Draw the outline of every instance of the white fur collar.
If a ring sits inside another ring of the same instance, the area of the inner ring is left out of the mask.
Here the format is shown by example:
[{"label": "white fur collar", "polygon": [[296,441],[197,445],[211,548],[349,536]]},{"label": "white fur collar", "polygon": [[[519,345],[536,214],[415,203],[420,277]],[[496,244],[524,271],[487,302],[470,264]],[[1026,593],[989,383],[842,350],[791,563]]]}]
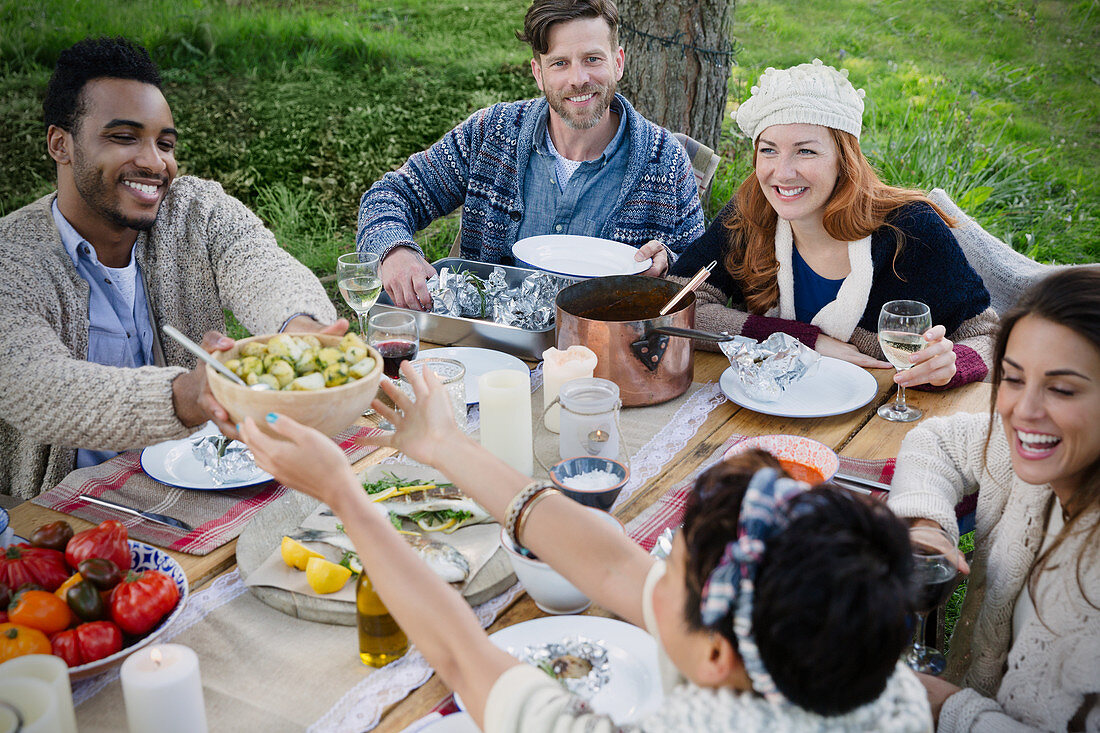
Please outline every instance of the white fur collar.
[{"label": "white fur collar", "polygon": [[[843,282],[835,300],[825,305],[810,322],[830,336],[844,342],[849,340],[865,311],[873,278],[873,267],[871,255],[871,236],[848,244],[850,272]],[[777,222],[775,240],[775,251],[778,267],[779,304],[767,314],[790,320],[795,320],[793,272],[793,234],[789,221],[779,218]]]}]

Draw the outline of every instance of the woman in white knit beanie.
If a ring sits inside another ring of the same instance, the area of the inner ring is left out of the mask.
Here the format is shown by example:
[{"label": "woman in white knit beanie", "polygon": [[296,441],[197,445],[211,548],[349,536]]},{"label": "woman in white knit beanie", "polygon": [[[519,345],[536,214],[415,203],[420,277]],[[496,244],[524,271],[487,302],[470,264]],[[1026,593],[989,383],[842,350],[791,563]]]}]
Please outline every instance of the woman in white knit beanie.
[{"label": "woman in white knit beanie", "polygon": [[974,551],[966,598],[951,641],[944,679],[922,676],[942,733],[958,731],[1100,731],[1100,429],[1100,266],[1084,266],[1055,273],[1031,288],[1005,317],[994,351],[994,401],[991,414],[960,414],[922,422],[903,442],[888,503],[897,515],[942,528],[957,539],[955,508],[967,495],[977,494]]},{"label": "woman in white knit beanie", "polygon": [[946,387],[983,379],[989,372],[988,358],[997,320],[980,277],[971,269],[947,225],[953,223],[921,193],[888,186],[881,182],[859,149],[865,95],[848,81],[847,73],[816,61],[785,69],[768,69],[734,115],[740,128],[754,143],[753,171],[704,235],[684,252],[669,274],[686,278],[713,259],[721,262],[700,291],[697,321],[701,327],[760,338],[779,330],[796,336],[819,352],[867,367],[888,368],[877,339],[877,320],[882,304],[895,299],[919,300],[929,305],[935,326],[926,333],[924,348],[912,356],[914,367],[895,376],[895,381],[906,386]]}]

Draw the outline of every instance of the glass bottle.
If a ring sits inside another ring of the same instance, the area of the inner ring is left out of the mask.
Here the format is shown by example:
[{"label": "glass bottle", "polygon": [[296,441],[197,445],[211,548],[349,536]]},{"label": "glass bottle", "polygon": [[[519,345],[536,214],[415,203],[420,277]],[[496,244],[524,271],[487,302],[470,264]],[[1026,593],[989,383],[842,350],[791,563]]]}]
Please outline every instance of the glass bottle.
[{"label": "glass bottle", "polygon": [[359,576],[356,589],[357,622],[360,658],[364,664],[374,667],[381,667],[403,656],[408,649],[409,643],[406,635],[389,612],[373,587],[367,575],[364,571]]}]

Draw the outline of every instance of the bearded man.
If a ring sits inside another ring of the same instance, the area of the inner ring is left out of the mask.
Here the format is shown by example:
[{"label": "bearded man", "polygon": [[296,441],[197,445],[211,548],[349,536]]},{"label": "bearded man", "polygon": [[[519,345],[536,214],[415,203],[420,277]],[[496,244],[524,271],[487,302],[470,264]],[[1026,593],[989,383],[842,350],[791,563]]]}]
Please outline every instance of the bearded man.
[{"label": "bearded man", "polygon": [[30,498],[58,484],[71,470],[101,463],[119,452],[186,436],[211,419],[229,436],[237,435],[225,409],[215,401],[206,382],[204,366],[175,341],[159,339],[159,326],[169,323],[210,350],[230,348],[234,342],[223,335],[226,309],[255,334],[279,330],[345,332],[348,321],[339,319],[318,278],[281,248],[261,221],[215,182],[177,175],[175,152],[178,135],[157,69],[144,49],[119,37],[83,40],[60,54],[43,104],[47,151],[56,164],[58,190],[0,219],[0,431],[0,493]]},{"label": "bearded man", "polygon": [[425,281],[435,273],[412,236],[432,221],[462,206],[461,256],[466,259],[508,264],[513,243],[525,237],[547,234],[589,235],[637,246],[636,260],[653,259],[647,275],[662,276],[675,256],[703,233],[703,219],[695,179],[685,151],[667,131],[642,117],[615,89],[624,72],[624,52],[617,39],[618,14],[613,0],[533,0],[518,38],[532,47],[531,70],[544,98],[495,105],[478,111],[426,151],[413,155],[399,170],[387,174],[363,195],[359,209],[357,249],[380,254],[382,284],[397,306],[422,309],[431,305]]}]

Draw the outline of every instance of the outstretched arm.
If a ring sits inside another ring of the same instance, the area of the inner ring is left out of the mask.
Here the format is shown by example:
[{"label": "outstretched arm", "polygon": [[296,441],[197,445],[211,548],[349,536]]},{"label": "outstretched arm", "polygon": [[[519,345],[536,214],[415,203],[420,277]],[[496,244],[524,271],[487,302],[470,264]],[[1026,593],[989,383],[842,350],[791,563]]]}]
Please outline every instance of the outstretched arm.
[{"label": "outstretched arm", "polygon": [[[540,558],[562,573],[593,601],[640,627],[643,623],[641,591],[653,560],[645,551],[586,508],[564,496],[550,496],[531,511],[520,540]],[[531,481],[480,446],[455,426],[448,396],[433,374],[420,375],[412,369],[403,367],[402,372],[413,389],[415,401],[390,383],[382,386],[401,413],[375,401],[373,406],[396,426],[396,432],[366,439],[370,443],[395,447],[412,459],[438,468],[464,493],[476,500],[500,523],[504,521],[511,500]]]},{"label": "outstretched arm", "polygon": [[375,590],[400,626],[446,683],[459,692],[478,724],[483,722],[486,697],[499,676],[520,662],[491,643],[464,598],[427,567],[366,495],[339,448],[327,437],[286,417],[278,417],[268,424],[278,437],[265,434],[249,417],[240,433],[252,450],[258,465],[283,483],[324,501],[341,518]]}]

